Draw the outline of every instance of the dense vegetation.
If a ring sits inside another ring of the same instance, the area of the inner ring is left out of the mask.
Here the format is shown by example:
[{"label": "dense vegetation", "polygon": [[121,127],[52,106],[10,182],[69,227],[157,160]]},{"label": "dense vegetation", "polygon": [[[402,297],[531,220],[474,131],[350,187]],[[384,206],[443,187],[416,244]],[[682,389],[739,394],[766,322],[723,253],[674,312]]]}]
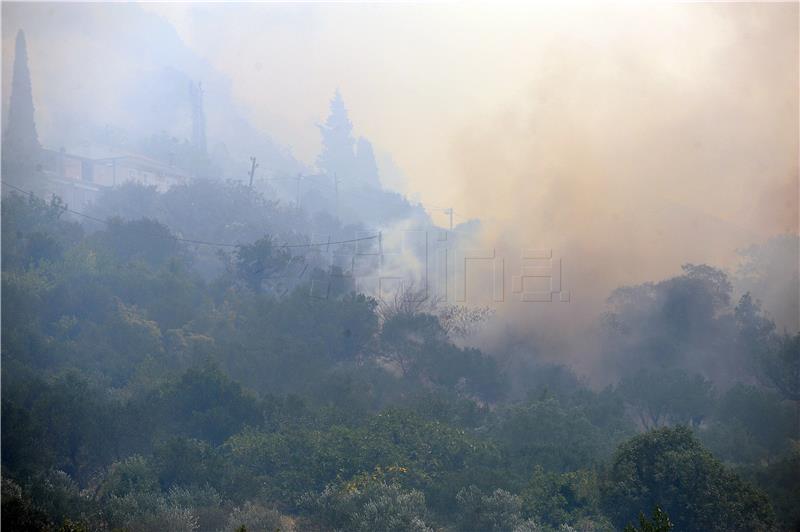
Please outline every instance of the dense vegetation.
[{"label": "dense vegetation", "polygon": [[[735,302],[725,273],[707,266],[687,266],[680,277],[615,292],[600,342],[620,380],[602,391],[590,388],[566,368],[529,362],[530,381],[521,387],[488,354],[455,344],[446,314],[402,304],[387,305],[355,293],[344,274],[320,296],[311,285],[330,279],[315,259],[279,245],[294,226],[314,231],[300,213],[266,202],[253,205],[244,187],[199,182],[164,195],[130,186],[124,204],[146,210],[150,218],[109,218],[105,224],[71,221],[59,202],[9,194],[2,203],[2,524],[9,530],[482,530],[670,530],[796,530],[800,525],[800,449],[797,429],[800,337],[778,332],[748,295]],[[252,235],[247,244],[219,253],[174,238],[175,233],[216,241]],[[288,283],[275,283],[298,257],[310,272]]]}]

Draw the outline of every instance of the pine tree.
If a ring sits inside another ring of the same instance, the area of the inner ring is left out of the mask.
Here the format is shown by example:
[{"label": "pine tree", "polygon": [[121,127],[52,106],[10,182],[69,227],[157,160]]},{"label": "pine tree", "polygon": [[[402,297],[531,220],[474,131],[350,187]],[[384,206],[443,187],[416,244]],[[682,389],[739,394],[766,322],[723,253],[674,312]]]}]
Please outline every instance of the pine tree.
[{"label": "pine tree", "polygon": [[3,140],[3,173],[11,172],[13,174],[26,172],[34,169],[39,161],[40,153],[40,146],[34,120],[34,110],[25,36],[24,32],[20,30],[16,37],[13,75],[6,128]]},{"label": "pine tree", "polygon": [[191,107],[192,129],[192,142],[193,146],[201,155],[207,155],[206,128],[206,124],[203,106],[203,91],[201,83],[195,84],[190,81],[189,88],[190,101]]},{"label": "pine tree", "polygon": [[354,151],[354,140],[352,134],[352,124],[349,119],[348,114],[339,90],[337,89],[330,105],[330,114],[325,124],[320,126],[323,148],[317,159],[317,166],[324,172],[330,175],[336,174],[341,179],[346,180],[353,179],[353,175],[357,169]]}]

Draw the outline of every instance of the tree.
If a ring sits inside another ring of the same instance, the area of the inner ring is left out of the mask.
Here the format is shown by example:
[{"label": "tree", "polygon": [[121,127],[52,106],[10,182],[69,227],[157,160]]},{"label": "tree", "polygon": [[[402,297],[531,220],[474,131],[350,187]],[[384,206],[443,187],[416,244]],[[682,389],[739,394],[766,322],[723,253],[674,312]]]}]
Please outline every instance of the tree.
[{"label": "tree", "polygon": [[481,490],[472,484],[458,492],[456,500],[459,507],[458,516],[458,530],[466,532],[477,530],[489,532],[533,532],[538,529],[533,521],[524,519],[522,515],[522,501],[520,497],[502,489],[497,489],[487,495],[483,494]]},{"label": "tree", "polygon": [[754,476],[759,485],[767,492],[779,518],[782,530],[800,530],[800,507],[797,503],[800,499],[800,441],[793,441],[790,451],[780,460],[770,463],[766,468],[754,468]]},{"label": "tree", "polygon": [[581,525],[595,523],[598,529],[612,528],[600,510],[599,478],[597,471],[584,469],[565,473],[545,472],[542,467],[536,466],[526,487],[520,493],[523,503],[523,513],[533,518],[537,523],[557,529],[561,524],[567,524],[582,530],[595,530]]},{"label": "tree", "polygon": [[429,314],[419,313],[394,313],[383,325],[380,336],[382,354],[390,361],[396,364],[404,376],[413,377],[418,377],[424,365],[424,357],[426,353],[430,352],[433,345],[440,344],[445,341],[446,335],[437,318]]},{"label": "tree", "polygon": [[133,455],[121,461],[116,462],[109,467],[108,472],[97,490],[96,495],[101,501],[114,497],[121,497],[138,492],[150,492],[158,490],[158,478],[150,463],[143,457],[139,455]]},{"label": "tree", "polygon": [[622,380],[618,389],[625,401],[637,414],[642,427],[647,430],[671,424],[699,424],[710,411],[713,406],[714,395],[711,382],[699,375],[690,376],[686,371],[676,370],[649,371],[643,370]]},{"label": "tree", "polygon": [[153,455],[153,460],[162,488],[167,489],[176,486],[201,486],[206,485],[217,486],[223,482],[224,477],[223,472],[224,466],[217,450],[207,443],[199,440],[174,437],[156,444]]},{"label": "tree", "polygon": [[784,335],[776,349],[767,355],[763,361],[763,368],[765,381],[771,387],[775,389],[785,398],[792,401],[800,401],[800,333],[793,335]]},{"label": "tree", "polygon": [[[75,371],[70,371],[51,383],[38,383],[37,387],[28,391],[32,396],[19,400],[28,402],[32,429],[27,435],[34,438],[26,442],[12,440],[12,443],[23,443],[36,449],[39,455],[47,457],[52,470],[61,470],[80,483],[85,482],[98,468],[110,463],[117,450],[118,436],[116,418],[118,413],[113,404],[106,400],[106,392],[91,384]],[[19,456],[20,450],[7,447],[4,435],[3,453],[9,452],[10,457],[3,456],[4,468],[9,462],[9,458]],[[17,429],[8,426],[4,419],[3,428]]]},{"label": "tree", "polygon": [[683,274],[660,282],[620,288],[614,291],[608,301],[610,309],[606,322],[607,344],[605,348],[609,360],[617,362],[621,374],[634,373],[641,369],[685,367],[690,364],[701,369],[707,377],[718,377],[714,374],[721,366],[726,369],[729,364],[720,364],[720,359],[729,359],[735,339],[734,322],[730,315],[732,285],[724,272],[710,266],[686,264],[683,268]]},{"label": "tree", "polygon": [[114,530],[124,529],[145,532],[159,532],[163,530],[168,530],[178,532],[195,532],[200,528],[200,524],[195,502],[191,492],[178,488],[173,488],[166,494],[156,491],[134,492],[121,497],[112,497],[106,507],[106,513],[108,522]]},{"label": "tree", "polygon": [[2,521],[2,527],[11,530],[31,532],[49,529],[52,525],[49,521],[48,516],[39,508],[35,506],[28,496],[16,482],[3,475],[2,482]]},{"label": "tree", "polygon": [[325,124],[319,126],[321,131],[323,149],[317,159],[317,166],[323,171],[331,176],[336,175],[340,178],[353,180],[358,167],[354,150],[354,140],[352,134],[352,126],[343,100],[340,92],[337,88],[330,104],[330,114]]},{"label": "tree", "polygon": [[2,220],[2,261],[4,271],[21,269],[44,262],[55,262],[61,258],[65,249],[74,245],[83,237],[82,227],[76,223],[64,220],[65,206],[61,199],[54,195],[49,202],[32,195],[25,196],[13,192],[3,197],[1,210]]},{"label": "tree", "polygon": [[259,292],[265,288],[264,283],[275,282],[281,277],[286,275],[286,270],[292,258],[287,249],[278,245],[273,237],[267,235],[251,244],[240,245],[235,252],[237,277],[246,283],[252,290]]},{"label": "tree", "polygon": [[382,323],[386,323],[392,319],[400,316],[411,317],[420,314],[435,314],[440,302],[438,298],[430,297],[424,287],[419,289],[413,283],[403,284],[393,294],[391,298],[381,298],[378,304],[377,311]]},{"label": "tree", "polygon": [[742,296],[734,310],[734,315],[737,331],[736,339],[740,354],[740,359],[730,361],[746,369],[750,375],[759,375],[759,362],[763,360],[770,350],[774,349],[779,338],[775,330],[775,324],[764,315],[759,301],[755,300],[748,291]]},{"label": "tree", "polygon": [[34,109],[25,35],[23,31],[19,30],[16,37],[13,75],[6,128],[3,140],[3,150],[4,176],[9,171],[14,175],[20,172],[33,170],[39,161],[41,147],[39,142],[34,119]]},{"label": "tree", "polygon": [[503,441],[511,459],[515,461],[524,472],[532,471],[537,465],[549,471],[566,471],[590,466],[604,458],[604,454],[610,453],[607,437],[587,419],[581,409],[562,406],[554,397],[547,397],[540,400],[512,407],[504,414],[498,437]]},{"label": "tree", "polygon": [[[244,391],[239,383],[232,381],[214,365],[201,368],[192,368],[175,381],[161,388],[154,398],[147,398],[151,409],[161,412],[166,425],[174,427],[173,432],[218,444],[247,425],[256,426],[261,420],[261,412],[255,398]],[[154,419],[157,412],[153,412]]]},{"label": "tree", "polygon": [[206,130],[205,132],[206,123],[203,105],[203,93],[202,84],[198,82],[196,87],[193,81],[189,83],[189,95],[192,117],[192,142],[193,148],[203,156],[207,156]]},{"label": "tree", "polygon": [[711,423],[700,432],[703,443],[708,446],[717,457],[723,460],[738,463],[754,463],[772,460],[785,452],[796,434],[794,430],[794,413],[791,405],[783,401],[778,393],[760,386],[737,384],[725,392],[718,402],[711,417]]},{"label": "tree", "polygon": [[268,532],[285,530],[284,524],[284,520],[279,512],[272,508],[268,508],[256,503],[250,501],[246,501],[243,506],[238,506],[233,509],[228,519],[227,525],[225,530],[229,532],[233,532],[241,530],[250,531],[263,531]]},{"label": "tree", "polygon": [[616,526],[621,527],[633,520],[641,508],[660,506],[668,514],[678,530],[728,531],[733,530],[771,530],[775,527],[772,509],[765,495],[727,469],[699,444],[687,427],[658,429],[635,437],[618,447],[610,465],[602,492],[605,510]]},{"label": "tree", "polygon": [[739,252],[742,260],[735,272],[734,280],[740,292],[750,292],[763,303],[777,323],[779,328],[788,327],[790,332],[796,331],[800,325],[800,299],[796,296],[800,290],[800,271],[797,265],[800,254],[800,237],[795,233],[776,236],[764,242],[753,245]]},{"label": "tree", "polygon": [[797,435],[800,436],[800,333],[793,335],[785,335],[781,338],[776,347],[765,354],[762,361],[763,379],[768,385],[776,390],[786,399],[796,403],[797,413]]},{"label": "tree", "polygon": [[183,246],[172,234],[169,228],[156,220],[146,218],[130,221],[126,221],[119,218],[113,218],[108,221],[107,229],[97,234],[95,238],[102,247],[110,251],[117,260],[123,263],[135,261],[141,261],[155,269],[165,265],[173,258],[182,258]]},{"label": "tree", "polygon": [[438,314],[439,319],[442,326],[451,337],[466,337],[478,331],[494,314],[495,310],[489,307],[471,307],[463,305],[446,305]]},{"label": "tree", "polygon": [[639,527],[637,528],[630,524],[625,527],[624,532],[669,532],[674,526],[670,521],[666,513],[658,506],[656,506],[653,511],[652,518],[648,520],[643,513],[639,513]]},{"label": "tree", "polygon": [[425,522],[427,511],[424,495],[420,491],[403,489],[399,484],[385,480],[381,474],[360,474],[347,481],[329,485],[320,494],[309,494],[304,497],[302,504],[319,516],[324,524],[336,530],[347,530],[355,532],[368,532],[379,530],[386,532],[429,532],[433,531]]}]

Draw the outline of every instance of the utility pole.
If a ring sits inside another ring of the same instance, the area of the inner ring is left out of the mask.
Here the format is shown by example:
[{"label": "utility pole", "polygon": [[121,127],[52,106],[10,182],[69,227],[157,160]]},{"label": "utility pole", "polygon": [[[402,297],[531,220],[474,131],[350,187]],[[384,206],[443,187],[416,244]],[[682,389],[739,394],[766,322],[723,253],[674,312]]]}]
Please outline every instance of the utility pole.
[{"label": "utility pole", "polygon": [[302,178],[302,174],[300,173],[299,172],[296,178],[296,205],[299,210],[300,204],[300,182]]},{"label": "utility pole", "polygon": [[249,186],[252,190],[253,184],[254,174],[256,169],[259,165],[256,162],[256,157],[252,156],[250,158],[251,164],[251,168],[249,174]]},{"label": "utility pole", "polygon": [[449,214],[449,226],[451,232],[453,229],[453,216],[454,212],[453,208],[449,208],[444,210],[445,213]]}]

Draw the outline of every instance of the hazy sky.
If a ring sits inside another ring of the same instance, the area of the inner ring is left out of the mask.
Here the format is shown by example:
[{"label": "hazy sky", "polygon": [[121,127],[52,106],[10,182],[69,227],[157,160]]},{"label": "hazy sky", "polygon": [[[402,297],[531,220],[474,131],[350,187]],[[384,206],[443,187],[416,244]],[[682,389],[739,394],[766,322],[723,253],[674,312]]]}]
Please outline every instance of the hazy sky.
[{"label": "hazy sky", "polygon": [[453,204],[467,215],[516,217],[519,201],[534,201],[560,172],[565,179],[598,182],[604,187],[644,187],[628,191],[633,199],[653,193],[755,232],[796,229],[798,16],[797,4],[684,4],[591,6],[587,5],[495,5],[487,2],[435,4],[235,5],[146,4],[169,20],[185,42],[231,79],[234,95],[250,110],[255,121],[292,147],[300,158],[311,162],[319,148],[318,124],[334,87],[341,87],[357,130],[391,153],[409,178],[407,190],[435,203]]},{"label": "hazy sky", "polygon": [[[401,190],[432,205],[453,206],[460,217],[479,217],[488,222],[487,243],[513,254],[522,246],[557,248],[564,258],[575,295],[601,300],[614,286],[660,278],[677,272],[684,261],[729,265],[737,248],[798,228],[798,3],[781,4],[541,4],[533,5],[482,3],[419,4],[140,4],[150,17],[130,18],[131,6],[100,4],[82,7],[81,17],[69,17],[76,4],[3,4],[4,75],[9,71],[10,44],[18,26],[29,32],[37,120],[46,136],[54,108],[70,103],[90,106],[113,115],[120,79],[128,89],[136,88],[136,64],[176,62],[193,77],[215,70],[221,82],[208,81],[211,99],[216,89],[229,93],[244,116],[311,166],[321,143],[316,125],[324,120],[332,91],[340,87],[357,133],[372,139],[378,152],[389,153],[408,178]],[[214,140],[218,118],[209,120],[209,139]],[[176,42],[187,49],[175,54]]]}]

